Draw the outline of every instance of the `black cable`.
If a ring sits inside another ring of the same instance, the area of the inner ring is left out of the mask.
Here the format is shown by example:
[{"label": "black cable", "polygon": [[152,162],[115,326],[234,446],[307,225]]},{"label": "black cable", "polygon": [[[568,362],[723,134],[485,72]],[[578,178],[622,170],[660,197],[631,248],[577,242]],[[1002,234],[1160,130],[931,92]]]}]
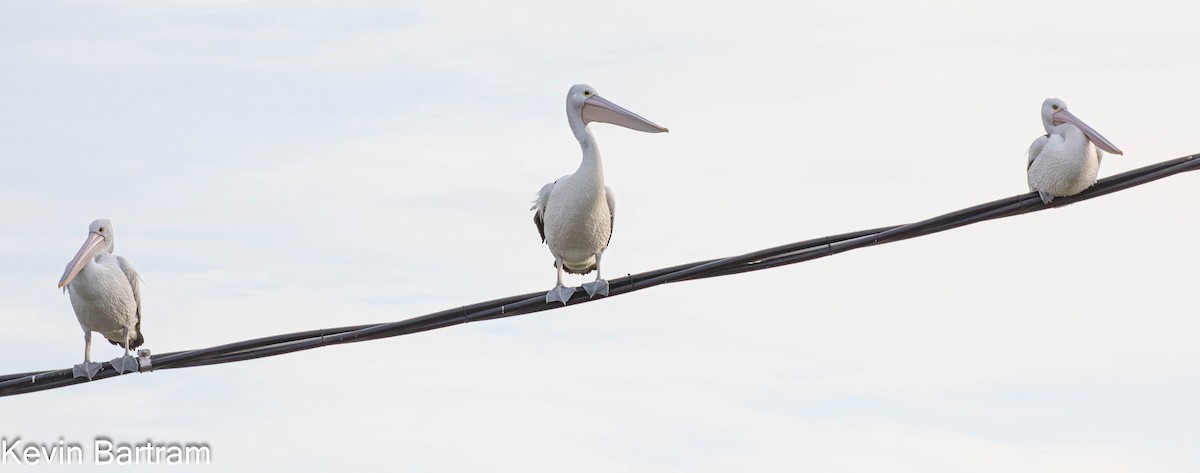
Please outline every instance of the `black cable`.
[{"label": "black cable", "polygon": [[[1099,180],[1094,186],[1076,196],[1056,198],[1051,204],[1043,204],[1035,192],[997,200],[910,224],[890,226],[835,235],[778,246],[741,255],[674,266],[610,280],[610,297],[673,282],[724,276],[794,264],[861,248],[895,242],[940,232],[971,224],[1063,206],[1113,193],[1180,173],[1200,169],[1200,154],[1151,165]],[[469,322],[509,317],[559,308],[561,303],[545,303],[545,292],[535,292],[454,308],[395,322],[313,330],[254,339],[207,348],[153,355],[151,359],[154,370],[191,367],[242,361],[311,349],[329,345],[366,341],[432,330]],[[0,375],[0,397],[62,387],[87,382],[82,378],[73,378],[71,369]],[[107,362],[93,380],[100,380],[118,376]],[[585,303],[593,300],[578,290],[566,305]]]}]

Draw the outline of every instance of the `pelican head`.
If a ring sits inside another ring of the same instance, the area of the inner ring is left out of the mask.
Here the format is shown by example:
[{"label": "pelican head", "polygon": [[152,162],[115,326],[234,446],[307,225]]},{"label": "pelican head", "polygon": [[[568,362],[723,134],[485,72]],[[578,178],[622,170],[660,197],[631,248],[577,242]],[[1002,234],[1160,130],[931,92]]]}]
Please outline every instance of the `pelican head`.
[{"label": "pelican head", "polygon": [[1064,101],[1056,98],[1048,98],[1043,103],[1041,110],[1041,116],[1045,130],[1049,133],[1053,133],[1056,127],[1063,124],[1070,124],[1080,129],[1095,146],[1107,152],[1119,155],[1124,155],[1117,147],[1080,119],[1069,112]]},{"label": "pelican head", "polygon": [[89,225],[89,235],[75,256],[68,264],[57,286],[61,288],[69,284],[80,271],[101,252],[113,253],[114,247],[114,232],[111,222],[107,219],[96,219]]},{"label": "pelican head", "polygon": [[568,94],[566,105],[569,120],[574,124],[577,119],[584,127],[591,122],[600,122],[613,124],[638,131],[654,133],[667,132],[667,128],[658,125],[601,97],[591,86],[584,84],[578,84],[571,87]]}]

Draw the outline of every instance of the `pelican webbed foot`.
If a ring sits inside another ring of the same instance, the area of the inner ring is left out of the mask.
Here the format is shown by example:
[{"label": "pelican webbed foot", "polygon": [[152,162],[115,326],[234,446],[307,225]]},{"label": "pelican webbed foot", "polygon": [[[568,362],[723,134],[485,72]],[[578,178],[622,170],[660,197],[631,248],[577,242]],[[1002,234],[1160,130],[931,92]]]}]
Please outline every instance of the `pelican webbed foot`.
[{"label": "pelican webbed foot", "polygon": [[589,283],[585,283],[581,286],[587,293],[589,297],[593,297],[597,294],[607,297],[609,293],[609,283],[603,279],[598,279]]},{"label": "pelican webbed foot", "polygon": [[87,378],[89,381],[93,379],[96,374],[101,370],[102,366],[100,363],[92,362],[86,362],[74,365],[72,370],[74,378]]},{"label": "pelican webbed foot", "polygon": [[110,362],[112,366],[120,375],[128,372],[138,372],[138,363],[137,359],[129,355],[125,355],[125,356],[114,359]]},{"label": "pelican webbed foot", "polygon": [[575,291],[575,288],[558,284],[547,293],[546,298],[546,303],[559,302],[565,305]]}]

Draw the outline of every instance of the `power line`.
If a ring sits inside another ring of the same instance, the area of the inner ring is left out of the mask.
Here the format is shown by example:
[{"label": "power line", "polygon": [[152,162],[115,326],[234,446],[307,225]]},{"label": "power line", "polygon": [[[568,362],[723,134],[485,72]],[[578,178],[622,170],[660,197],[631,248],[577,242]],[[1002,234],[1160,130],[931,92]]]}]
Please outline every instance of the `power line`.
[{"label": "power line", "polygon": [[[890,243],[940,232],[980,222],[1063,206],[1099,197],[1184,172],[1200,169],[1200,153],[1129,171],[1100,180],[1092,187],[1077,196],[1055,198],[1051,204],[1043,204],[1037,193],[1029,193],[997,200],[910,224],[889,226],[812,239],[725,258],[702,261],[654,270],[611,280],[609,298],[667,283],[723,276],[793,264],[865,247]],[[563,307],[561,303],[546,303],[544,290],[455,308],[390,323],[360,325],[307,331],[248,340],[214,347],[152,355],[150,359],[154,370],[182,368],[243,361],[332,345],[394,337],[471,322],[504,318]],[[63,387],[86,382],[84,378],[74,378],[69,369],[0,375],[0,397]],[[93,380],[101,380],[119,376],[107,362]],[[573,305],[593,301],[579,290],[566,304]]]}]

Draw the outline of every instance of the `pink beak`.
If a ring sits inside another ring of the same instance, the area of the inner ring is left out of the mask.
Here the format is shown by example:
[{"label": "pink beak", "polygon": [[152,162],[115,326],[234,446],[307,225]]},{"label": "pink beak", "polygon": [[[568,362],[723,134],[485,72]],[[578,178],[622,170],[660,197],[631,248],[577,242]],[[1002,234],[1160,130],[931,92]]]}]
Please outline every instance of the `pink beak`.
[{"label": "pink beak", "polygon": [[584,125],[594,121],[613,124],[635,130],[652,133],[667,132],[667,128],[658,125],[597,95],[593,95],[585,100],[581,115]]},{"label": "pink beak", "polygon": [[1099,148],[1110,153],[1120,155],[1124,154],[1115,145],[1101,135],[1095,130],[1064,108],[1054,113],[1052,117],[1054,124],[1068,123],[1073,125],[1080,129],[1088,138],[1093,143]]},{"label": "pink beak", "polygon": [[90,233],[87,239],[72,260],[68,263],[67,267],[58,284],[59,289],[66,286],[88,263],[92,261],[95,256],[104,246],[105,238],[97,233]]}]

